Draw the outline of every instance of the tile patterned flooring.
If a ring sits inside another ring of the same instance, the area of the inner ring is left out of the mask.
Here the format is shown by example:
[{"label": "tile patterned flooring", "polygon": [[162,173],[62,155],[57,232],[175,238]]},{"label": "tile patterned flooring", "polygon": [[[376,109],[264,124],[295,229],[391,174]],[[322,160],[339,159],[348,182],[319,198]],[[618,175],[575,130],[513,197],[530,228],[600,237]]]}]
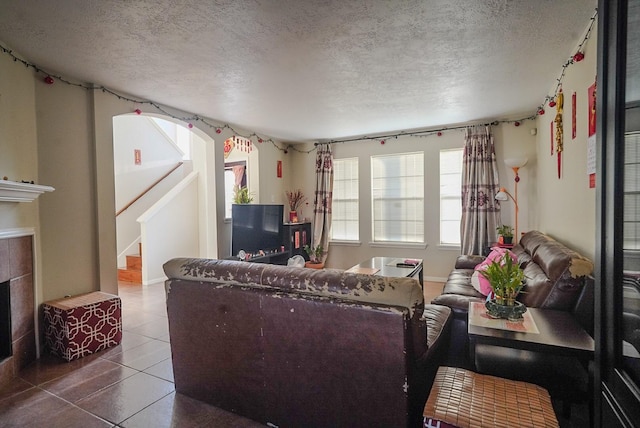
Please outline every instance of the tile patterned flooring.
[{"label": "tile patterned flooring", "polygon": [[119,294],[122,300],[123,339],[120,345],[71,362],[46,354],[22,371],[17,378],[0,388],[0,427],[83,427],[130,427],[249,427],[262,425],[176,393],[174,388],[164,290],[163,283],[146,286],[120,283]]},{"label": "tile patterned flooring", "polygon": [[[80,359],[69,362],[46,354],[22,371],[17,378],[0,388],[0,427],[62,427],[69,428],[116,427],[128,428],[199,427],[261,427],[265,426],[174,392],[164,289],[163,283],[146,286],[120,283],[119,292],[123,307],[123,339],[120,345]],[[587,409],[581,408],[572,410],[572,415],[579,416],[570,421],[560,419],[561,427],[587,426]],[[442,291],[442,283],[425,282],[425,301],[429,302]]]}]

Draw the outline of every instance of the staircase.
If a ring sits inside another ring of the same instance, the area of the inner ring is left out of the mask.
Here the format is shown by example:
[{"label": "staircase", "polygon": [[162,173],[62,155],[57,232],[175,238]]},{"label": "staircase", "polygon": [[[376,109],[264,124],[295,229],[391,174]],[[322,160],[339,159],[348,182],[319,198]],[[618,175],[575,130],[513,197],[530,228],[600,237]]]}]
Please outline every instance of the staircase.
[{"label": "staircase", "polygon": [[142,270],[141,272],[142,265],[141,252],[142,254],[141,244],[138,245],[139,251],[139,255],[126,255],[126,268],[122,269],[118,268],[118,281],[133,283],[138,284],[142,284]]}]

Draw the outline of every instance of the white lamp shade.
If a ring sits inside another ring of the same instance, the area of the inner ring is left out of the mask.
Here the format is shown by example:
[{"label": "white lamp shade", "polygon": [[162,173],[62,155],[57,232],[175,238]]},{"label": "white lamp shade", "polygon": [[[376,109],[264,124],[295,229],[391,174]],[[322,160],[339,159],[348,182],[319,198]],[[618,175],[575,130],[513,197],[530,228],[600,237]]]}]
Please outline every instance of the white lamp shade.
[{"label": "white lamp shade", "polygon": [[508,158],[504,160],[505,165],[506,165],[511,168],[518,168],[522,167],[527,164],[528,158],[524,157],[519,157],[517,158]]},{"label": "white lamp shade", "polygon": [[508,195],[503,191],[499,191],[495,196],[495,200],[502,201],[507,201],[508,199]]}]

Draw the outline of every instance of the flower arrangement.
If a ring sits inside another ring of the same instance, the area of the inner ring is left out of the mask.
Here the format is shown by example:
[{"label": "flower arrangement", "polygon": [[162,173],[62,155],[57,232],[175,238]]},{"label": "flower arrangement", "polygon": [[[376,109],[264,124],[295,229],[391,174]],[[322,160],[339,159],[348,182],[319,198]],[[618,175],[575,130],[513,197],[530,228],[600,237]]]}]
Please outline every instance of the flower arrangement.
[{"label": "flower arrangement", "polygon": [[286,195],[288,200],[290,211],[297,211],[298,207],[308,199],[304,195],[301,189],[297,189],[293,191],[286,191]]}]

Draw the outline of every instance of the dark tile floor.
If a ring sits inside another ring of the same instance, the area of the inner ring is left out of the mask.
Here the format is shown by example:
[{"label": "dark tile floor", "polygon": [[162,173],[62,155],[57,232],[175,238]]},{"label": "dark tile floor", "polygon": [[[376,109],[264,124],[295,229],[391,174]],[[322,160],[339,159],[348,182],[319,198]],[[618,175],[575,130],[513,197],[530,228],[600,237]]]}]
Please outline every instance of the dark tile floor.
[{"label": "dark tile floor", "polygon": [[[163,283],[146,286],[121,283],[119,289],[123,310],[123,339],[120,345],[80,359],[69,362],[46,354],[20,373],[19,377],[0,389],[0,427],[63,427],[67,428],[116,427],[130,428],[141,427],[257,427],[263,425],[176,393],[174,389]],[[588,411],[586,407],[573,408],[571,420],[559,418],[561,427],[588,427]],[[425,282],[425,300],[431,302],[432,297],[440,294],[442,284]]]},{"label": "dark tile floor", "polygon": [[176,393],[174,389],[163,283],[146,286],[121,283],[119,287],[119,294],[122,300],[123,339],[120,345],[74,361],[68,362],[46,354],[20,373],[19,377],[0,389],[0,427],[127,427],[241,427],[264,426]]}]

